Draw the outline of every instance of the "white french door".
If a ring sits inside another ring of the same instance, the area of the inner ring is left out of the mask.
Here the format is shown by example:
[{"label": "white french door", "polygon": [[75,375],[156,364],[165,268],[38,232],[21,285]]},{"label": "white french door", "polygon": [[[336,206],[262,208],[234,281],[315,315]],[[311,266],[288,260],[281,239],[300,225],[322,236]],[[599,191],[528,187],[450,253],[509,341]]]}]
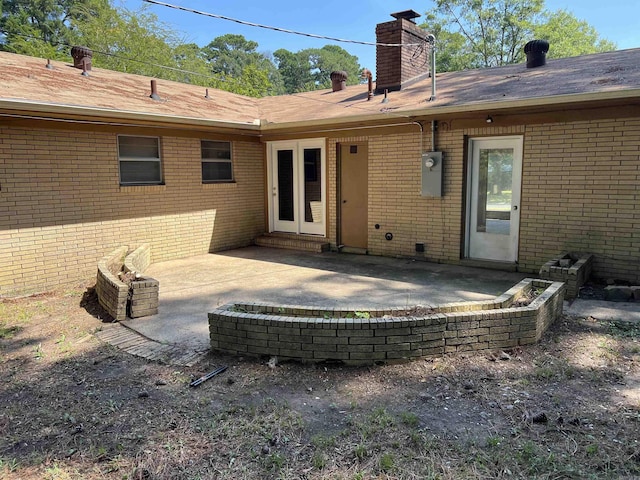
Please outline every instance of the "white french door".
[{"label": "white french door", "polygon": [[466,254],[467,258],[510,262],[516,262],[518,257],[520,208],[520,198],[522,167],[522,137],[513,137],[473,138],[469,140],[469,162],[466,234]]},{"label": "white french door", "polygon": [[326,235],[326,207],[325,156],[325,139],[314,139],[301,141],[271,142],[268,148],[268,186],[270,193],[270,230],[274,231],[304,234]]}]

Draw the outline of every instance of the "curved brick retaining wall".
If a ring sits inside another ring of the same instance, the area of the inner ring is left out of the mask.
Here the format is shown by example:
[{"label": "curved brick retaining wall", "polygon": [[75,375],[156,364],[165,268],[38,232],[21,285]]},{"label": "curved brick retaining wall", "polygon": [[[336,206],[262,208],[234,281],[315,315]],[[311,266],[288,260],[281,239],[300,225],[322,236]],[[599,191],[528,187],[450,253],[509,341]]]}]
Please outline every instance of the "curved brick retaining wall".
[{"label": "curved brick retaining wall", "polygon": [[[305,362],[339,361],[353,365],[413,359],[425,356],[461,351],[508,348],[537,342],[552,322],[562,314],[565,287],[563,283],[532,279],[526,279],[492,301],[450,303],[429,308],[428,315],[408,316],[417,309],[362,309],[354,308],[322,309],[317,307],[283,306],[252,303],[234,303],[226,305],[209,313],[211,349],[227,353],[258,356],[268,355]],[[511,307],[513,301],[533,288],[544,290],[526,307]]]},{"label": "curved brick retaining wall", "polygon": [[123,246],[115,250],[101,260],[98,264],[98,270],[96,284],[96,292],[100,304],[115,321],[125,320],[127,316],[134,318],[156,314],[158,310],[158,300],[159,282],[152,278],[137,278],[129,283],[122,282],[117,275],[120,271],[140,275],[151,264],[151,250],[149,244],[144,244],[128,255],[128,248]]},{"label": "curved brick retaining wall", "polygon": [[98,263],[98,267],[96,283],[96,291],[100,305],[106,310],[111,317],[118,321],[126,319],[127,311],[127,305],[129,290],[129,286],[120,280],[117,275],[122,269],[128,249],[126,246],[122,246],[101,259]]}]

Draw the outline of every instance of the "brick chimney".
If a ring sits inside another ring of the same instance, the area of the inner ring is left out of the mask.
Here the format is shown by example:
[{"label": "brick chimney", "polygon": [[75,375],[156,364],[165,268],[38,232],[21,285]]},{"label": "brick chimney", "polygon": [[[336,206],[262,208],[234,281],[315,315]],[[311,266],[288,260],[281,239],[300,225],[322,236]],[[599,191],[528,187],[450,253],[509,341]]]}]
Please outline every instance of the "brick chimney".
[{"label": "brick chimney", "polygon": [[420,17],[418,13],[412,10],[408,10],[391,14],[395,20],[376,25],[376,43],[397,44],[416,44],[425,43],[424,47],[413,46],[409,47],[398,47],[376,46],[376,93],[383,93],[385,89],[392,91],[397,91],[413,83],[429,76],[429,50],[426,45],[428,33],[417,25],[413,19]]}]

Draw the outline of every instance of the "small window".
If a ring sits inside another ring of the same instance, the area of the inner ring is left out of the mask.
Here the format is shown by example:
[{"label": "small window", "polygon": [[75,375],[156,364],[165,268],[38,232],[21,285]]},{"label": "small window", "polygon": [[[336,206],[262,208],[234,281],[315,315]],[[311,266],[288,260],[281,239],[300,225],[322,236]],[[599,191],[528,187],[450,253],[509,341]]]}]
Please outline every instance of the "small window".
[{"label": "small window", "polygon": [[202,140],[201,143],[202,169],[202,183],[228,182],[233,181],[233,177],[231,151],[231,142],[226,142]]},{"label": "small window", "polygon": [[118,146],[120,173],[120,185],[127,185],[161,184],[162,180],[159,137],[122,136],[118,136]]}]

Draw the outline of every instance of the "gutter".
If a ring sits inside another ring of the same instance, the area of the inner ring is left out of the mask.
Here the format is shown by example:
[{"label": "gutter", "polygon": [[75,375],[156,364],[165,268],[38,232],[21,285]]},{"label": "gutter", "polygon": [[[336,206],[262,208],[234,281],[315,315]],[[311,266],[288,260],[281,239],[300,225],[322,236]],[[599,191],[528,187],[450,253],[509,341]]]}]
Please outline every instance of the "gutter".
[{"label": "gutter", "polygon": [[[147,124],[134,126],[144,126],[148,127],[169,125],[174,128],[201,127],[238,130],[244,130],[259,135],[261,128],[260,121],[248,122],[225,121],[184,116],[138,112],[95,107],[55,104],[25,100],[11,99],[0,99],[0,111],[17,111],[16,115],[0,112],[0,116],[7,116],[48,119],[64,119],[64,116],[73,117],[68,120],[86,123],[131,126],[127,121],[136,122],[147,122]],[[85,117],[96,117],[113,121],[106,121],[94,120]],[[31,115],[24,114],[27,110]]]},{"label": "gutter", "polygon": [[[405,120],[419,117],[436,119],[446,115],[477,113],[489,111],[493,113],[512,109],[570,105],[587,102],[633,99],[640,100],[640,88],[635,89],[601,92],[571,94],[502,101],[494,101],[441,106],[427,105],[421,108],[328,118],[293,122],[271,123],[262,119],[256,119],[252,123],[138,112],[95,107],[56,104],[14,99],[0,99],[0,110],[16,111],[16,114],[0,113],[0,117],[26,118],[124,126],[160,127],[191,130],[195,127],[199,127],[233,131],[237,134],[243,134],[256,137],[271,133],[313,133],[323,128],[350,125],[349,129],[368,128],[387,125],[389,122],[396,123],[399,118]],[[137,124],[133,122],[148,122],[143,124]],[[72,118],[65,119],[65,115]]]}]

